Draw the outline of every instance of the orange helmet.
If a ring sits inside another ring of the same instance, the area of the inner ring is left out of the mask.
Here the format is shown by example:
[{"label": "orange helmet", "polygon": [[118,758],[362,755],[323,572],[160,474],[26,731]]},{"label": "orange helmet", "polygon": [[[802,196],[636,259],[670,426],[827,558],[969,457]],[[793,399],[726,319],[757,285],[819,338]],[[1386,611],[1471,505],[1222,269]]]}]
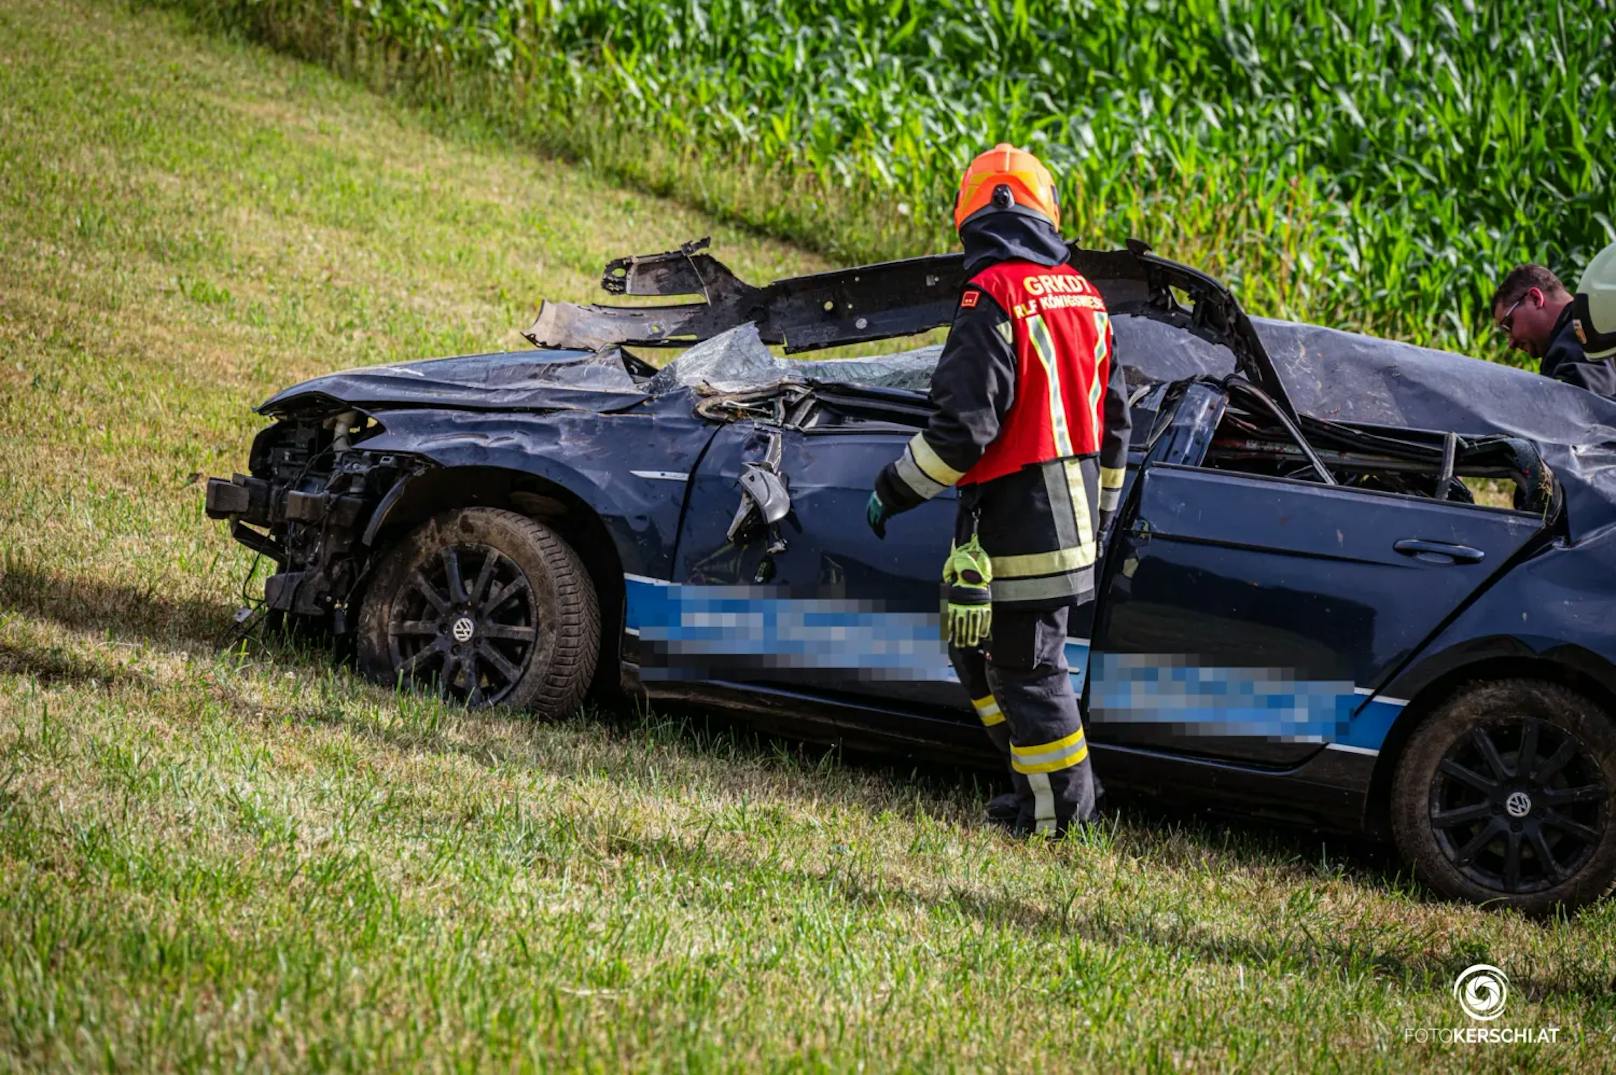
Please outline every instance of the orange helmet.
[{"label": "orange helmet", "polygon": [[958,231],[969,218],[980,212],[1004,211],[1016,207],[1045,218],[1058,229],[1060,222],[1059,206],[1053,178],[1045,166],[1032,154],[1006,143],[1001,143],[974,158],[963,174],[955,202],[954,219]]}]

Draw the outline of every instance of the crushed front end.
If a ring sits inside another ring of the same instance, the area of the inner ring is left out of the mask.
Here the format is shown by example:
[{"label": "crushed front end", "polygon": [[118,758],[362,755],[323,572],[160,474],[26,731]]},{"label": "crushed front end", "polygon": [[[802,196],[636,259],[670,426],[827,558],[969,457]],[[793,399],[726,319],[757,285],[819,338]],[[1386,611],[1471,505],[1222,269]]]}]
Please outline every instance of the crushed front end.
[{"label": "crushed front end", "polygon": [[367,528],[390,492],[427,465],[407,455],[371,453],[358,446],[382,428],[363,412],[347,409],[336,412],[316,411],[284,416],[256,436],[249,457],[249,474],[207,480],[206,515],[229,522],[234,539],[276,563],[277,571],[264,582],[264,606],[267,610],[312,619],[339,635],[349,633],[359,589],[368,566]]}]

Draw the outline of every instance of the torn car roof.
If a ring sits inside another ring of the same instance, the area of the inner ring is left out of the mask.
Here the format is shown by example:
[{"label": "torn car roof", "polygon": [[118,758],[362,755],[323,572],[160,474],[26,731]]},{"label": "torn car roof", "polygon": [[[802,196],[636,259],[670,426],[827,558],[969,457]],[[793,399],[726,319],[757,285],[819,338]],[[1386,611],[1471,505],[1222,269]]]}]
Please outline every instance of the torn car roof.
[{"label": "torn car roof", "polygon": [[[790,353],[913,335],[951,323],[965,279],[962,253],[936,255],[784,279],[759,287],[745,283],[705,250],[710,240],[703,238],[668,252],[617,259],[607,264],[601,284],[609,293],[642,296],[701,296],[703,301],[656,306],[626,307],[545,301],[525,336],[540,347],[592,349],[616,344],[646,347],[687,347],[747,323],[755,324],[762,342],[780,345]],[[1152,255],[1144,243],[1132,240],[1123,250],[1097,251],[1071,245],[1069,263],[1099,290],[1111,315],[1154,319],[1229,349],[1241,371],[1295,418],[1287,393],[1248,317],[1225,286],[1198,270]]]}]

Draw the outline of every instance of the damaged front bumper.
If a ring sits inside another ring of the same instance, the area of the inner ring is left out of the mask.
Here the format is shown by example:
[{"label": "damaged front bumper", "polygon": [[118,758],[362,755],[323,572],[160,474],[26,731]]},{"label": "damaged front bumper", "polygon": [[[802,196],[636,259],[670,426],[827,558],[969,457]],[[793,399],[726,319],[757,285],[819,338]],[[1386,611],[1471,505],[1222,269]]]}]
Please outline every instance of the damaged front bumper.
[{"label": "damaged front bumper", "polygon": [[337,634],[348,634],[361,585],[368,574],[371,547],[377,530],[406,483],[431,465],[417,457],[393,453],[373,453],[352,445],[358,419],[356,411],[325,419],[284,419],[262,431],[253,445],[248,474],[207,480],[205,510],[209,518],[228,521],[236,541],[275,562],[278,570],[264,582],[264,605],[268,610],[323,620]]}]

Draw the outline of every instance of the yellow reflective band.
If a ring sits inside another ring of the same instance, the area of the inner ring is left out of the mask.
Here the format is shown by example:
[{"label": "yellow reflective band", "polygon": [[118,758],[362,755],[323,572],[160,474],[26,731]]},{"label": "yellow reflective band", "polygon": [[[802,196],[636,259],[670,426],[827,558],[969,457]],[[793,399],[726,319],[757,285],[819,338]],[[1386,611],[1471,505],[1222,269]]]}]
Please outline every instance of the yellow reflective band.
[{"label": "yellow reflective band", "polygon": [[1054,346],[1041,315],[1035,315],[1027,319],[1028,331],[1035,350],[1045,371],[1048,385],[1048,403],[1056,456],[1071,456],[1074,452],[1067,424],[1060,378],[1056,363],[1057,358]]},{"label": "yellow reflective band", "polygon": [[1093,591],[1092,567],[1055,575],[1021,579],[1009,579],[995,578],[990,585],[992,601],[996,603],[1013,602],[1026,602],[1068,598],[1081,598]]},{"label": "yellow reflective band", "polygon": [[1065,750],[1085,739],[1083,727],[1079,727],[1076,731],[1058,740],[1040,744],[1018,745],[1012,744],[1011,749],[1013,754],[1029,759],[1035,759],[1040,756]]},{"label": "yellow reflective band", "polygon": [[1011,745],[1013,770],[1025,774],[1054,772],[1078,764],[1088,756],[1088,749],[1083,730],[1080,726],[1077,731],[1061,739],[1048,743],[1023,746]]},{"label": "yellow reflective band", "polygon": [[1070,547],[1051,552],[992,557],[992,564],[995,578],[1032,577],[1071,571],[1094,562],[1092,553],[1085,562],[1082,548]]},{"label": "yellow reflective band", "polygon": [[1083,743],[1074,754],[1051,761],[1033,764],[1025,763],[1017,758],[1012,758],[1012,768],[1017,772],[1024,774],[1035,774],[1050,773],[1080,764],[1088,755],[1087,743]]},{"label": "yellow reflective band", "polygon": [[895,465],[897,476],[921,499],[928,500],[940,494],[947,486],[933,480],[922,471],[913,459],[910,451],[906,449],[905,453],[896,460]]},{"label": "yellow reflective band", "polygon": [[926,475],[941,486],[950,486],[958,482],[965,472],[949,467],[937,454],[925,439],[923,434],[917,434],[907,443],[916,465]]},{"label": "yellow reflective band", "polygon": [[980,721],[984,727],[992,727],[1005,722],[1006,716],[995,707],[991,713],[987,712],[979,712],[979,717]]},{"label": "yellow reflective band", "polygon": [[1067,460],[1064,466],[1069,495],[1072,503],[1081,554],[1081,567],[1093,564],[1097,556],[1093,522],[1088,506],[1086,489],[1079,460]]},{"label": "yellow reflective band", "polygon": [[1100,471],[1100,481],[1102,489],[1120,489],[1124,486],[1126,471],[1125,467],[1102,467]]},{"label": "yellow reflective band", "polygon": [[1103,416],[1099,411],[1099,404],[1102,397],[1103,386],[1100,377],[1100,368],[1108,354],[1106,330],[1109,318],[1105,310],[1095,310],[1092,315],[1097,336],[1094,352],[1094,360],[1093,377],[1089,393],[1090,410],[1096,414],[1097,428],[1103,428]]},{"label": "yellow reflective band", "polygon": [[1006,719],[992,694],[981,699],[973,699],[972,703],[977,712],[982,724],[987,728],[1004,722]]}]

